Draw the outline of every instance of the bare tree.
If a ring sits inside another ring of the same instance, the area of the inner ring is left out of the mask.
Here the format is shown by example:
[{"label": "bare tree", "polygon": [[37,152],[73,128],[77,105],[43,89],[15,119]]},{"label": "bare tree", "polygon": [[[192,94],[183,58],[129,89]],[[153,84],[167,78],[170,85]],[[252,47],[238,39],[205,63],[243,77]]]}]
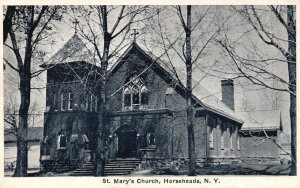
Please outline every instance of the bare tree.
[{"label": "bare tree", "polygon": [[100,123],[97,132],[97,147],[95,152],[96,162],[96,176],[104,176],[105,154],[105,144],[108,137],[107,133],[108,115],[107,103],[109,99],[106,93],[106,85],[108,78],[108,69],[110,60],[117,56],[117,55],[128,43],[127,39],[131,26],[135,23],[140,21],[145,18],[140,16],[142,13],[147,11],[148,6],[108,6],[104,5],[102,6],[91,6],[71,7],[74,11],[74,15],[79,12],[81,19],[78,21],[82,22],[79,26],[79,34],[85,39],[94,47],[96,56],[100,63],[99,64],[101,68],[101,82],[100,91],[101,95],[100,104]]},{"label": "bare tree", "polygon": [[[52,22],[60,20],[62,17],[62,12],[59,6],[18,6],[7,9],[6,14],[11,14],[8,19],[7,24],[11,26],[7,28],[10,40],[4,44],[7,47],[14,53],[15,59],[11,61],[4,58],[5,64],[15,71],[16,75],[19,79],[20,101],[20,105],[18,113],[17,145],[17,157],[16,168],[13,176],[27,176],[27,160],[28,152],[27,141],[28,119],[28,115],[30,103],[31,89],[31,79],[41,73],[41,71],[35,71],[34,65],[32,59],[38,55],[39,44],[50,36],[51,36],[53,26]],[[13,63],[15,60],[16,64]]]},{"label": "bare tree", "polygon": [[[290,96],[290,111],[291,133],[291,146],[292,166],[291,175],[296,175],[296,96],[296,21],[295,6],[290,5],[284,6],[275,6],[271,5],[266,7],[245,6],[241,9],[233,7],[248,23],[252,28],[244,33],[243,36],[253,31],[264,45],[261,49],[252,42],[254,41],[248,41],[248,45],[252,47],[252,51],[248,50],[245,57],[237,52],[238,41],[231,41],[227,35],[225,35],[224,39],[218,41],[228,54],[231,59],[234,66],[238,71],[238,77],[243,77],[249,79],[253,84],[274,90],[288,92]],[[288,79],[283,78],[280,74],[275,73],[267,67],[272,64],[280,66],[282,62],[286,63],[288,71]],[[275,87],[272,81],[276,81],[285,85],[285,87]],[[279,57],[273,54],[269,56],[265,49],[267,49],[280,55]],[[279,28],[283,28],[282,32],[275,30]],[[271,19],[271,21],[266,19],[267,18]]]},{"label": "bare tree", "polygon": [[[151,29],[154,33],[152,36],[153,43],[152,48],[158,48],[165,52],[165,61],[169,62],[171,71],[175,76],[176,80],[179,81],[183,78],[179,78],[178,71],[180,66],[184,65],[186,76],[184,79],[185,83],[186,114],[186,121],[188,136],[189,170],[188,175],[196,175],[196,158],[195,153],[194,130],[193,111],[192,92],[195,87],[200,83],[202,79],[197,80],[196,84],[192,85],[193,78],[192,74],[196,67],[201,67],[202,62],[201,59],[208,54],[214,38],[218,35],[223,28],[224,24],[230,17],[230,16],[221,21],[215,13],[213,13],[213,8],[208,6],[201,7],[194,12],[192,10],[193,6],[188,5],[186,9],[180,6],[169,6],[164,9],[163,8],[165,17],[161,18],[159,15],[157,20],[150,20],[148,24],[150,25]],[[167,17],[178,18],[176,22],[174,19],[166,21]],[[171,31],[170,27],[174,27],[174,25],[178,32]],[[219,21],[220,25],[214,24]],[[149,48],[152,46],[148,44]],[[179,62],[183,64],[178,64]]]}]

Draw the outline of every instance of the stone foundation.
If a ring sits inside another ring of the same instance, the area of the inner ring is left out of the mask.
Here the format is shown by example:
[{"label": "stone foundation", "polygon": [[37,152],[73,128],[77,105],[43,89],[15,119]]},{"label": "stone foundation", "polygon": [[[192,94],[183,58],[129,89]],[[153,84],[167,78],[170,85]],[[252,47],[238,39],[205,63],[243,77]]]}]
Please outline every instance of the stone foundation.
[{"label": "stone foundation", "polygon": [[78,161],[67,161],[49,160],[45,160],[41,161],[40,171],[43,172],[54,172],[61,173],[71,171],[76,169],[79,165]]}]

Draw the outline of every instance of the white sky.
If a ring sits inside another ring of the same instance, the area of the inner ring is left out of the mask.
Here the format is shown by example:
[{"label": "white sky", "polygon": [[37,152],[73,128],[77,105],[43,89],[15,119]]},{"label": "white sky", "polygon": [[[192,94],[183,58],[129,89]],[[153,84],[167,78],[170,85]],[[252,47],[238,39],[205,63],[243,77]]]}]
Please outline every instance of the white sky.
[{"label": "white sky", "polygon": [[[200,67],[194,69],[195,70],[193,75],[195,80],[202,79],[201,84],[221,99],[221,93],[220,78],[212,76],[206,75],[208,71],[207,66],[214,64],[217,59],[220,63],[227,62],[226,58],[223,58],[221,50],[213,45],[209,45],[204,56],[201,56],[195,65]],[[271,95],[272,91],[268,90],[253,90],[252,86],[244,88],[240,86],[240,81],[236,81],[235,89],[236,93],[236,108],[237,110],[241,109],[242,103],[246,100],[257,110],[270,109],[269,101],[266,99]],[[250,27],[241,22],[239,15],[235,15],[227,22],[229,29],[228,36],[235,39],[239,38],[240,46],[244,44],[248,45],[250,40],[256,43],[254,44],[262,47],[265,53],[274,56],[274,49],[268,48],[260,41],[255,33],[249,33],[245,35],[242,34]],[[43,49],[48,52],[44,60],[48,59],[71,38],[74,33],[74,25],[71,21],[75,21],[69,17],[65,17],[64,21],[56,26],[58,31],[54,38],[56,42],[52,45],[48,45]],[[198,36],[205,38],[211,36],[208,34],[213,33],[216,28],[214,25],[211,25],[211,19],[217,19],[214,14],[219,12],[218,19],[226,19],[228,15],[232,15],[232,12],[228,11],[228,7],[218,6],[220,7],[212,7],[212,11],[202,23],[202,24],[197,27],[197,32],[192,33],[194,38]],[[179,20],[169,7],[168,13],[161,14],[161,21],[167,35],[178,36],[182,29],[180,25]],[[157,43],[149,42],[156,35],[148,30],[139,29],[145,25],[143,24],[135,24],[132,28],[138,28],[142,34],[137,40],[138,44],[145,48],[150,48],[155,55],[161,55],[161,50],[156,47]],[[15,95],[17,99],[19,94],[17,91],[18,86],[15,77],[8,68],[4,72],[4,91],[5,95]],[[39,104],[39,113],[43,112],[45,108],[45,89],[40,90],[32,90],[32,102]],[[288,119],[289,100],[288,96],[285,92],[283,95],[281,107],[286,124],[288,124]],[[33,87],[45,87],[45,72],[38,77],[38,79],[33,79]],[[284,77],[287,77],[286,65],[275,66],[270,68]],[[184,65],[178,57],[174,51],[172,51],[172,61],[175,62],[176,67],[184,70]],[[207,7],[193,7],[193,23],[195,23],[196,19]],[[283,31],[279,24],[273,24],[269,26],[277,33],[281,34]],[[14,59],[14,57],[8,49],[4,47],[4,57],[8,59]],[[199,40],[196,44],[200,49],[203,45],[203,41]],[[203,34],[203,33],[207,27],[210,32]],[[273,20],[265,14],[265,19]],[[246,51],[240,48],[242,55]],[[80,24],[85,23],[79,18]],[[144,44],[143,39],[147,43],[147,47]],[[208,74],[214,74],[211,70]],[[285,131],[289,131],[288,127]],[[202,28],[205,24],[205,29]],[[275,55],[279,54],[276,51]],[[202,70],[204,66],[206,69]]]}]

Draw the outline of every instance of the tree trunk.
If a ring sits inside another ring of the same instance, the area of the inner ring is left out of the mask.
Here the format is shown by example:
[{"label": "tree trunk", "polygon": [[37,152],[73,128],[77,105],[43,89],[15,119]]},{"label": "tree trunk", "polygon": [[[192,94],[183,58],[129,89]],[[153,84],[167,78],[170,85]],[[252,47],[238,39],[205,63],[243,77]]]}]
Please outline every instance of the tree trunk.
[{"label": "tree trunk", "polygon": [[28,113],[30,102],[30,75],[27,74],[27,76],[24,72],[20,74],[20,83],[21,101],[19,111],[19,125],[17,133],[17,157],[16,168],[14,174],[14,176],[18,177],[22,177],[27,176],[28,150],[27,142],[28,120]]},{"label": "tree trunk", "polygon": [[287,13],[288,33],[288,50],[289,54],[287,54],[288,65],[289,81],[290,84],[289,91],[294,94],[290,94],[290,110],[291,132],[291,154],[293,158],[292,161],[291,171],[290,175],[296,176],[297,175],[297,171],[296,160],[297,159],[296,150],[297,134],[296,136],[297,131],[296,126],[296,40],[295,36],[296,32],[293,27],[294,26],[294,17],[293,6],[288,4],[287,9]]},{"label": "tree trunk", "polygon": [[100,108],[101,112],[100,123],[98,129],[98,138],[96,156],[96,176],[104,176],[104,170],[106,158],[106,140],[108,136],[107,133],[108,115],[107,102],[106,87],[107,77],[108,57],[111,39],[111,35],[108,31],[107,24],[107,11],[106,6],[101,6],[101,12],[103,20],[103,26],[102,24],[104,34],[104,38],[103,55],[101,59],[101,70],[103,78],[102,79],[100,88],[101,98],[101,106]]},{"label": "tree trunk", "polygon": [[191,47],[191,5],[187,5],[187,27],[185,28],[186,36],[186,64],[187,80],[186,95],[187,115],[187,122],[188,140],[188,144],[189,164],[189,170],[188,175],[191,176],[195,176],[196,174],[196,164],[195,151],[194,132],[193,117],[192,96],[192,76]]},{"label": "tree trunk", "polygon": [[[292,161],[291,171],[290,175],[296,176],[297,174],[297,166],[296,163],[297,155],[296,147],[297,139],[296,116],[296,95],[290,94],[290,112],[291,130],[291,154],[293,158]],[[290,80],[293,79],[295,80],[289,82],[296,85],[296,64],[294,63],[289,63],[288,68],[289,72],[289,76]],[[296,94],[296,87],[294,86],[290,86],[290,91]]]}]

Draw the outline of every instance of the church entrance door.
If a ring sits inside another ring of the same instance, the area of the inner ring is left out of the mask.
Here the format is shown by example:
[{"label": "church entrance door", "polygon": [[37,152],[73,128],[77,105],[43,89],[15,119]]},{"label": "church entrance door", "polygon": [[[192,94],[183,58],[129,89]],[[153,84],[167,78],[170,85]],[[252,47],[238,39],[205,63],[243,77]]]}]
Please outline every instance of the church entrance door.
[{"label": "church entrance door", "polygon": [[137,133],[136,131],[128,127],[124,127],[123,129],[122,127],[117,131],[118,143],[118,150],[117,157],[124,158],[132,157],[136,157],[136,153],[137,147],[136,148]]}]

